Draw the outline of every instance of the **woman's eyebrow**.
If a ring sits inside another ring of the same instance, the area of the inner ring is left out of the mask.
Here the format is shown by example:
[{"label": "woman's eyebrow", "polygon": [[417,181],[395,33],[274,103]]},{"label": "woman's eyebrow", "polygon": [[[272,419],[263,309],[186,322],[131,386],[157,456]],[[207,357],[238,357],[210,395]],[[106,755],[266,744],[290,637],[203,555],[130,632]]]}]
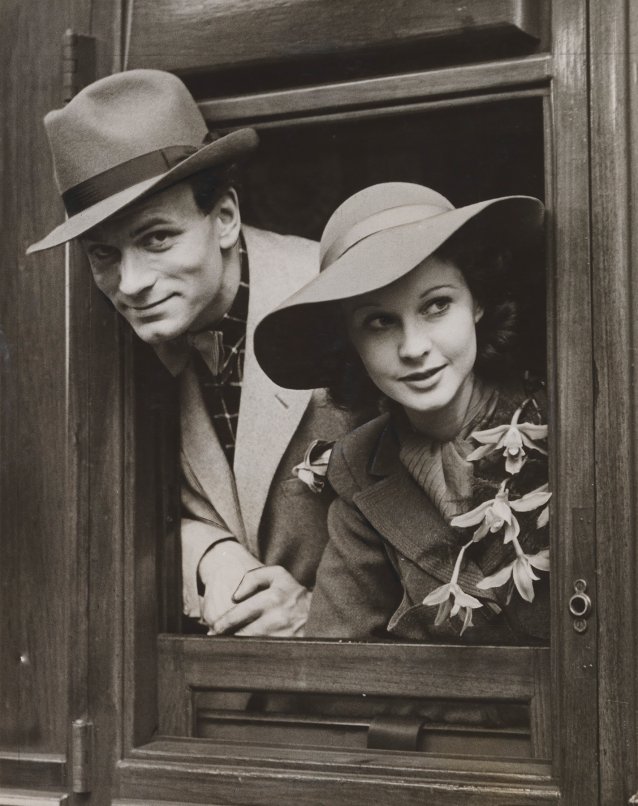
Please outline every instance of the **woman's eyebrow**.
[{"label": "woman's eyebrow", "polygon": [[418,297],[421,299],[427,296],[433,292],[439,291],[445,289],[449,289],[453,290],[457,288],[456,284],[451,283],[442,284],[437,286],[430,287],[421,293]]}]

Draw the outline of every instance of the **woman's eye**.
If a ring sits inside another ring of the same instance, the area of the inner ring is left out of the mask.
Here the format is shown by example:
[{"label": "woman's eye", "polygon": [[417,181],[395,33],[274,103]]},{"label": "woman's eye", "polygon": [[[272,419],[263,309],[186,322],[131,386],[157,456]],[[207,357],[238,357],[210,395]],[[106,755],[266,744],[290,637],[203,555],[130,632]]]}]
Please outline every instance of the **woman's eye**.
[{"label": "woman's eye", "polygon": [[394,320],[391,316],[383,314],[376,314],[368,317],[364,323],[367,328],[371,330],[378,331],[388,329],[394,324]]},{"label": "woman's eye", "polygon": [[425,312],[429,315],[439,315],[445,313],[449,309],[451,301],[449,298],[438,298],[430,301],[425,308]]}]

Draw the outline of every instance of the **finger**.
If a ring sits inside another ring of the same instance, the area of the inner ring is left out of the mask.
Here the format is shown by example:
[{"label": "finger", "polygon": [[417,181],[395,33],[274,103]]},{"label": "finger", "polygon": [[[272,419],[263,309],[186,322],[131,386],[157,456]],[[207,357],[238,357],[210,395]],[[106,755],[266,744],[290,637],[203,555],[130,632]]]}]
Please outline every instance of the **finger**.
[{"label": "finger", "polygon": [[216,634],[235,634],[237,630],[242,628],[259,618],[264,612],[267,605],[266,596],[262,591],[246,600],[229,609],[211,625]]},{"label": "finger", "polygon": [[246,573],[235,590],[231,597],[234,602],[240,602],[271,586],[279,574],[279,567],[275,566],[263,566],[251,570]]}]

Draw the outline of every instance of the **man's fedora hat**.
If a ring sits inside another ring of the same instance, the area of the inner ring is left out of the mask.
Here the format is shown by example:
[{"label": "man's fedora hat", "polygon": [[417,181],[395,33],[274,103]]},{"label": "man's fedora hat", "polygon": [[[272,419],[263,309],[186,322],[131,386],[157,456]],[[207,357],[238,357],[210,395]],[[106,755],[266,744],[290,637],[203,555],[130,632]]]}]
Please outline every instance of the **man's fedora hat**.
[{"label": "man's fedora hat", "polygon": [[195,101],[181,80],[167,72],[143,69],[122,72],[97,81],[86,87],[63,108],[49,112],[44,120],[51,149],[57,184],[69,218],[43,239],[29,247],[27,253],[49,249],[81,235],[131,203],[205,169],[234,163],[257,146],[257,133],[251,129],[241,129],[211,141],[207,127]]},{"label": "man's fedora hat", "polygon": [[487,237],[515,253],[528,249],[541,232],[544,212],[543,203],[530,196],[511,196],[487,200],[457,209],[440,194],[424,186],[410,183],[392,182],[371,186],[350,197],[332,215],[323,232],[320,247],[320,274],[263,319],[256,328],[254,339],[255,354],[263,370],[280,386],[295,389],[317,388],[330,385],[339,366],[342,344],[338,334],[339,301],[385,287],[405,275],[438,249],[453,235],[470,239]]}]

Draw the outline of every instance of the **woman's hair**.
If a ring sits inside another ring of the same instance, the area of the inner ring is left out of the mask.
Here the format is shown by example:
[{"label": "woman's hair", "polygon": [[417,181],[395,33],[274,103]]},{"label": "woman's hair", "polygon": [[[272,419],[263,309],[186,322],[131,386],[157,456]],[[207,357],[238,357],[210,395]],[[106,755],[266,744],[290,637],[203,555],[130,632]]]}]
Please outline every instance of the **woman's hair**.
[{"label": "woman's hair", "polygon": [[[477,353],[474,370],[484,380],[498,381],[506,378],[513,368],[516,331],[517,308],[512,287],[511,253],[494,244],[488,234],[468,238],[466,227],[447,241],[432,255],[444,262],[452,264],[461,271],[474,299],[483,308],[483,315],[476,325]],[[373,402],[379,403],[385,398],[371,380],[347,335],[345,316],[342,314],[332,322],[335,347],[331,362],[334,367],[333,380],[327,387],[332,400],[339,407],[355,411],[369,408]]]}]

